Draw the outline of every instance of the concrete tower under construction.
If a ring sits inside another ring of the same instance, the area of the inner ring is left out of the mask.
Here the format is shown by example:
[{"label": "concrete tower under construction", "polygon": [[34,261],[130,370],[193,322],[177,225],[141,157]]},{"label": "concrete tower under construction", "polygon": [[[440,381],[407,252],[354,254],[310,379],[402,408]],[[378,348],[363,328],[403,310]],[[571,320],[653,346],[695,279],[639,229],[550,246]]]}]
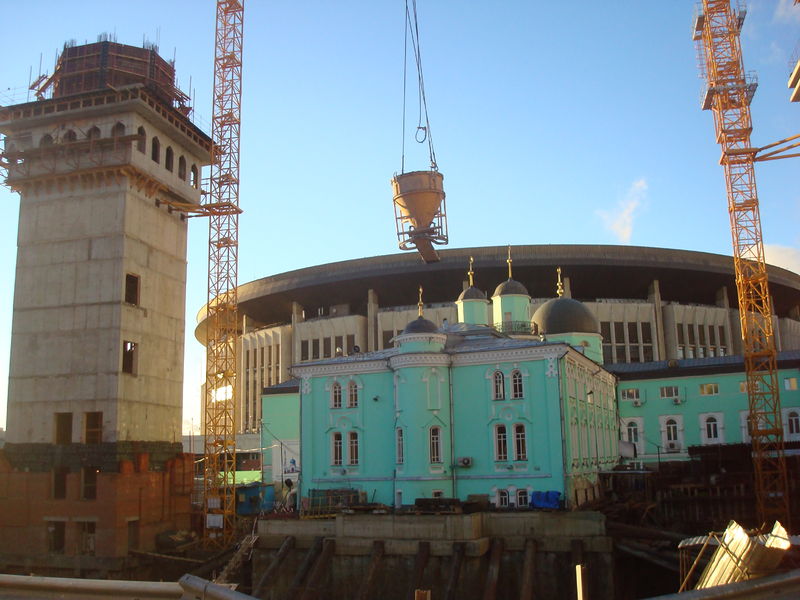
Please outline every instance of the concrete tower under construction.
[{"label": "concrete tower under construction", "polygon": [[199,170],[210,161],[211,140],[188,119],[187,99],[174,85],[174,65],[160,58],[155,50],[103,41],[64,48],[52,77],[42,83],[33,102],[0,108],[0,131],[6,136],[2,158],[8,171],[6,183],[21,196],[9,385],[7,443],[0,456],[0,555],[9,569],[112,575],[130,568],[129,550],[153,550],[159,532],[189,527],[192,460],[181,451],[181,432],[187,228],[185,212],[200,204]]}]

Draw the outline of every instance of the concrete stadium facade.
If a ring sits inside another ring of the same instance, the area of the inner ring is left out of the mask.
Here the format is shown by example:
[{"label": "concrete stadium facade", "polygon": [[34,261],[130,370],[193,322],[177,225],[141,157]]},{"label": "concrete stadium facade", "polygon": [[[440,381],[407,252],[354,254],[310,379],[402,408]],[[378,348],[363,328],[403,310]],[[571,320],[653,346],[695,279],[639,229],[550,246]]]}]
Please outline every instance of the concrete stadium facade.
[{"label": "concrete stadium facade", "polygon": [[[238,290],[243,321],[238,414],[239,431],[258,431],[261,419],[261,395],[264,388],[290,379],[292,365],[343,355],[391,348],[390,340],[417,316],[416,290],[423,285],[426,317],[438,325],[457,322],[456,297],[466,288],[470,257],[474,258],[475,286],[490,294],[496,285],[508,279],[507,246],[492,246],[442,250],[439,263],[423,264],[415,253],[397,254],[337,262],[274,275],[243,284]],[[561,266],[566,296],[581,300],[601,323],[604,364],[648,362],[661,360],[723,356],[742,353],[732,258],[728,256],[682,250],[627,246],[573,245],[512,245],[513,277],[527,288],[532,300],[527,321],[507,322],[488,313],[488,322],[506,333],[526,333],[533,312],[556,293],[556,268]],[[769,266],[770,287],[774,305],[776,340],[779,351],[800,349],[800,275],[781,268]],[[204,341],[204,310],[200,312],[195,336]]]}]

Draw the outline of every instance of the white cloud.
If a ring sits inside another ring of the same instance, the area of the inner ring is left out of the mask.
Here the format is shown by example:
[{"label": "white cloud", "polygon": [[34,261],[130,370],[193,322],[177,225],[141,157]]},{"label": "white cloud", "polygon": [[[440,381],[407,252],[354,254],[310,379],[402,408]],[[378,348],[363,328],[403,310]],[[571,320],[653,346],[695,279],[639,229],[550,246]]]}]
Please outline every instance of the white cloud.
[{"label": "white cloud", "polygon": [[611,211],[597,210],[596,213],[600,216],[604,223],[605,227],[615,235],[620,243],[628,244],[632,236],[635,216],[635,212],[645,198],[648,187],[645,179],[641,178],[633,182],[627,191],[624,197],[620,200],[616,209]]},{"label": "white cloud", "polygon": [[800,22],[800,7],[795,6],[793,0],[779,0],[773,16],[774,21],[788,24],[792,24]]},{"label": "white cloud", "polygon": [[764,244],[765,259],[768,264],[775,265],[794,272],[800,274],[800,249],[792,247],[769,244]]}]

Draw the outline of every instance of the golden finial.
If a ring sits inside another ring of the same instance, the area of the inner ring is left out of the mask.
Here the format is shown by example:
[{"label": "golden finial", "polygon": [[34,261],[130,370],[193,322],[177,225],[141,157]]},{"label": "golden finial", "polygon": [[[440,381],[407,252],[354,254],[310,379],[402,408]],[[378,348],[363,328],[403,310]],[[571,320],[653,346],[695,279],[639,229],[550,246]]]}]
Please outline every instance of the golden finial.
[{"label": "golden finial", "polygon": [[419,292],[418,311],[418,315],[419,317],[423,317],[423,302],[422,298],[423,292],[423,288],[421,284],[419,287]]},{"label": "golden finial", "polygon": [[561,270],[560,266],[558,267],[557,268],[557,295],[558,297],[562,297],[564,293],[564,288],[562,283],[561,274]]},{"label": "golden finial", "polygon": [[508,267],[508,280],[512,279],[512,265],[511,250],[511,246],[509,243],[508,248],[508,257],[506,263],[507,261]]},{"label": "golden finial", "polygon": [[474,277],[473,264],[474,260],[472,256],[470,256],[469,259],[469,268],[470,266],[468,273],[469,279],[469,283],[470,287],[474,287],[473,275]]}]

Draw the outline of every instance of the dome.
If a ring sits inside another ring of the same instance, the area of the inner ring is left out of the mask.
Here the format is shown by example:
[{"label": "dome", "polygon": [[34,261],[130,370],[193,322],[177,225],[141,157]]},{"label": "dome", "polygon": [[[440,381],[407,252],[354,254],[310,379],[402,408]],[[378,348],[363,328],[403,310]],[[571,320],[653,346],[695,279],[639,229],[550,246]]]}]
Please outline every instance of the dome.
[{"label": "dome", "polygon": [[457,301],[472,300],[486,300],[486,294],[474,286],[470,286],[470,287],[462,291],[457,300]]},{"label": "dome", "polygon": [[510,278],[498,285],[494,292],[493,296],[513,295],[512,294],[529,296],[529,294],[524,285],[517,281]]},{"label": "dome", "polygon": [[567,333],[599,333],[600,329],[598,321],[589,309],[582,303],[571,298],[560,297],[549,300],[537,309],[532,318],[532,324],[536,333],[551,335]]},{"label": "dome", "polygon": [[438,327],[432,322],[421,316],[414,320],[409,322],[403,331],[404,334],[434,333],[438,331]]}]

